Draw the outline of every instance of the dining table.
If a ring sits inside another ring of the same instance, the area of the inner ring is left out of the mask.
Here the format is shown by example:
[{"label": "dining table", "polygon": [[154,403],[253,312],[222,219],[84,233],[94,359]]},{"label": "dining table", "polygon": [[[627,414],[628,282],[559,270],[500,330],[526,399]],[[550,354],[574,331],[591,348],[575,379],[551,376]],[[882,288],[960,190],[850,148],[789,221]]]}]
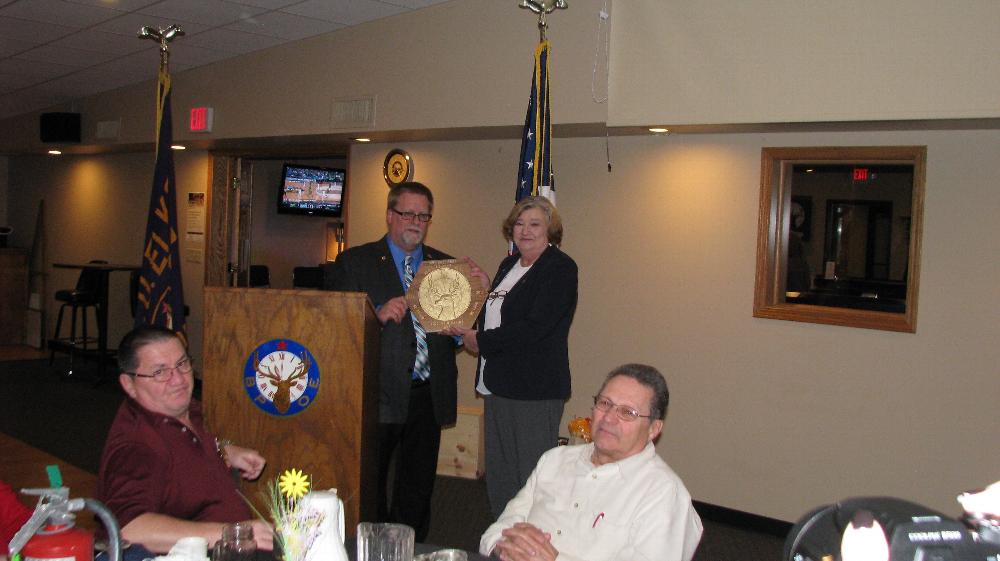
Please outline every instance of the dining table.
[{"label": "dining table", "polygon": [[[430,554],[434,552],[450,549],[446,546],[440,546],[432,544],[422,543],[414,543],[414,559],[424,559]],[[356,538],[350,537],[345,542],[345,548],[348,555],[348,559],[353,560],[358,559],[356,554],[357,548]],[[465,551],[468,561],[489,561],[494,558],[482,556],[477,552]]]},{"label": "dining table", "polygon": [[[92,474],[12,436],[0,432],[0,450],[3,450],[3,467],[0,478],[19,494],[22,489],[48,488],[50,484],[47,466],[57,466],[62,479],[62,484],[70,489],[70,498],[93,498],[96,490],[97,478]],[[98,524],[90,512],[77,514],[76,525],[91,531],[96,530]],[[33,507],[38,500],[36,496],[20,495],[20,499],[26,506]]]}]

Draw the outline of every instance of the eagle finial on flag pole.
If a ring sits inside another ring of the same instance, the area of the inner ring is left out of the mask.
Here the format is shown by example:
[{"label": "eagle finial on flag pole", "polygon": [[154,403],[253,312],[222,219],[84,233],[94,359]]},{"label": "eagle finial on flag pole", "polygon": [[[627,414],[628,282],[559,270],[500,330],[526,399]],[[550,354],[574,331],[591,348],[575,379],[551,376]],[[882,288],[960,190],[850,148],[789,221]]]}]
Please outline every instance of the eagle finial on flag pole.
[{"label": "eagle finial on flag pole", "polygon": [[169,44],[175,37],[185,35],[183,29],[174,23],[166,28],[155,28],[148,26],[141,27],[137,35],[140,39],[147,39],[157,41],[160,45],[161,66],[168,66],[169,62]]},{"label": "eagle finial on flag pole", "polygon": [[564,9],[568,8],[568,4],[567,0],[519,0],[519,7],[528,9],[538,15],[538,25],[540,36],[540,42],[545,42],[545,31],[547,27],[546,15],[551,13],[557,9]]}]

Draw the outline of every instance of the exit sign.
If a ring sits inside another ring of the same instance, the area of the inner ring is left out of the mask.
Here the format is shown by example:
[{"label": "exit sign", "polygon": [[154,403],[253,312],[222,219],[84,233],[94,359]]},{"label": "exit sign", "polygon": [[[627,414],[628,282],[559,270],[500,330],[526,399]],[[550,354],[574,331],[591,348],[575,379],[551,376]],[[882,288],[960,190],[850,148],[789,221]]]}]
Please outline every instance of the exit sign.
[{"label": "exit sign", "polygon": [[189,126],[189,131],[205,133],[212,132],[214,112],[213,108],[209,107],[198,107],[190,109]]},{"label": "exit sign", "polygon": [[870,179],[869,170],[868,168],[853,168],[853,181],[867,181]]}]

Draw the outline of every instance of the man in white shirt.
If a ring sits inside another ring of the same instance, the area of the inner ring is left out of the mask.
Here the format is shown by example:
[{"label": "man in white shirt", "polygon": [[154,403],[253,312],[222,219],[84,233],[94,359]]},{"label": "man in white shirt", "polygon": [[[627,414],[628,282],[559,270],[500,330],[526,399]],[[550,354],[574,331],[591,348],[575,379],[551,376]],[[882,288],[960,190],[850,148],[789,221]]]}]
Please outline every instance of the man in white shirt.
[{"label": "man in white shirt", "polygon": [[661,432],[669,398],[666,382],[656,369],[648,365],[628,364],[615,369],[608,375],[598,395],[594,397],[592,444],[556,447],[544,454],[524,487],[508,504],[498,520],[486,530],[480,541],[480,553],[509,561],[688,561],[693,557],[703,530],[701,521],[681,480],[656,453],[653,442]]}]

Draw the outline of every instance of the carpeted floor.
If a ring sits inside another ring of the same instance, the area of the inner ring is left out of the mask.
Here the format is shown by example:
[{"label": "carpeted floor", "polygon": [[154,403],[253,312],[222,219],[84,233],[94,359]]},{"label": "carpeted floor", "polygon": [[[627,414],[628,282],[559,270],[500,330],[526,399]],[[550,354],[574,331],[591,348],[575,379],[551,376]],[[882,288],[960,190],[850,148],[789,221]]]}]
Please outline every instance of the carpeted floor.
[{"label": "carpeted floor", "polygon": [[[21,360],[0,362],[0,394],[6,405],[0,408],[0,431],[41,449],[91,473],[96,473],[106,434],[123,396],[116,383],[93,384],[96,368],[86,364],[76,363],[72,379],[63,376],[69,365],[67,359],[57,359],[55,367],[49,367],[47,360]],[[427,543],[470,550],[477,550],[479,537],[492,521],[484,481],[438,476],[432,501],[432,521]],[[783,537],[706,519],[704,536],[694,561],[781,561]],[[0,480],[3,474],[2,457],[0,453]]]}]

